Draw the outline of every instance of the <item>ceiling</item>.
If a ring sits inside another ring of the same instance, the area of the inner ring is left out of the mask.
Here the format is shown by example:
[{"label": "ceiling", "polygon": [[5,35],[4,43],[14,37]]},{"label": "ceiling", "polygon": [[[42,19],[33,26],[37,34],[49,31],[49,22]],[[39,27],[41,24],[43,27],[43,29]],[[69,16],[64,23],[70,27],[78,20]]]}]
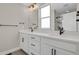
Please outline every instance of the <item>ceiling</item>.
[{"label": "ceiling", "polygon": [[[77,3],[52,3],[54,10],[55,8],[56,14],[57,15],[59,15],[64,14],[70,12],[76,11],[77,7]],[[28,6],[32,4],[33,3],[26,3],[23,5]],[[37,3],[38,6],[41,6],[46,3]]]},{"label": "ceiling", "polygon": [[[77,7],[77,3],[52,3],[54,10],[55,8],[56,14],[57,15],[59,15],[67,13],[76,11]],[[39,7],[40,6],[46,3],[39,3]]]},{"label": "ceiling", "polygon": [[58,15],[59,15],[71,12],[76,11],[77,7],[77,3],[54,3],[52,4],[57,14]]},{"label": "ceiling", "polygon": [[[31,5],[32,4],[34,3],[24,3],[23,5],[27,7]],[[45,3],[37,3],[38,6],[40,6],[44,4],[47,4]]]}]

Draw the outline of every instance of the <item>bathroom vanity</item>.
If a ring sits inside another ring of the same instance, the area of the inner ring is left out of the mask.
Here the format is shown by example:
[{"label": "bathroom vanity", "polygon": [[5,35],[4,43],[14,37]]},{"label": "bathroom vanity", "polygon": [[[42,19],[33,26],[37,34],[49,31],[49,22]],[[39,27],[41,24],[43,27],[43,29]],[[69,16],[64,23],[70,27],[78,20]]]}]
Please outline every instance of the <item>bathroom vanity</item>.
[{"label": "bathroom vanity", "polygon": [[[43,31],[48,30],[48,31],[50,30],[54,32],[46,32],[48,33],[41,31],[37,31],[31,32],[26,30],[23,30],[19,31],[20,37],[19,35],[20,44],[20,48],[24,51],[30,55],[79,55],[79,36],[78,29],[78,25],[76,21],[77,20],[79,19],[79,16],[76,16],[77,13],[79,13],[78,10],[79,12],[79,5],[78,3],[78,7],[73,10],[70,8],[73,4],[49,4],[45,5],[41,8],[40,6],[40,10],[38,12],[38,17],[36,25],[33,25],[36,23],[30,23],[33,24],[30,29],[32,30],[30,31],[33,31],[33,27],[32,29],[33,26],[39,27],[36,29],[41,29],[39,30],[46,29]],[[44,10],[48,12],[47,15],[40,11],[44,11]],[[58,8],[58,6],[60,6],[63,8]],[[44,9],[44,8],[48,8],[49,9]],[[76,6],[76,4],[73,5]],[[61,6],[63,5],[64,7]],[[60,29],[61,27],[62,29]],[[60,35],[59,33],[60,31]],[[57,6],[54,6],[55,5]],[[65,6],[66,5],[68,6]],[[71,10],[73,11],[70,11]],[[60,13],[57,13],[58,12]],[[45,20],[47,21],[44,21]],[[63,30],[63,33],[62,31]],[[61,34],[62,33],[64,34]]]},{"label": "bathroom vanity", "polygon": [[67,32],[61,35],[60,35],[57,33],[52,32],[54,33],[48,33],[36,32],[32,32],[24,30],[23,30],[19,32],[20,36],[19,35],[20,43],[20,48],[24,51],[30,55],[79,55],[79,34],[76,32],[71,33],[73,32]]}]

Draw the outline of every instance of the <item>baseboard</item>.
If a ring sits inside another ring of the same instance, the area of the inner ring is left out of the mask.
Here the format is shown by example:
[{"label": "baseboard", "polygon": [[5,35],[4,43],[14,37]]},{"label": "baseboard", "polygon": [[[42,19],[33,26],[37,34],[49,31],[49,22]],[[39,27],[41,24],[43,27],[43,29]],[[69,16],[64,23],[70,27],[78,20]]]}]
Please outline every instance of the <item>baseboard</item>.
[{"label": "baseboard", "polygon": [[17,47],[6,51],[0,52],[0,55],[5,55],[18,50],[21,48],[19,47]]}]

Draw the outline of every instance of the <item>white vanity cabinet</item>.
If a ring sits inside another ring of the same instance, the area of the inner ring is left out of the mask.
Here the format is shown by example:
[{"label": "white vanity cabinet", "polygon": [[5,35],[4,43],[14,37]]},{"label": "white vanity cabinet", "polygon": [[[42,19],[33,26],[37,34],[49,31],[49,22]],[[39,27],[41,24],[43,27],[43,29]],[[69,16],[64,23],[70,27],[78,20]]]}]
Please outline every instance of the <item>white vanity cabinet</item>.
[{"label": "white vanity cabinet", "polygon": [[20,38],[19,36],[20,40],[20,48],[27,53],[29,53],[29,47],[28,42],[29,44],[28,35],[25,33],[20,33]]},{"label": "white vanity cabinet", "polygon": [[54,55],[73,55],[75,54],[69,51],[63,50],[65,49],[55,48],[54,51]]},{"label": "white vanity cabinet", "polygon": [[[75,46],[71,44],[70,43],[70,47],[66,47],[68,44],[68,42],[66,46],[66,43],[64,42],[56,41],[49,38],[41,38],[41,55],[73,55],[75,50]],[[55,38],[54,37],[54,39],[55,39]],[[73,48],[74,48],[74,49],[73,50]]]},{"label": "white vanity cabinet", "polygon": [[51,45],[45,44],[42,43],[41,46],[41,55],[53,55],[54,51],[53,53],[53,47],[49,46]]},{"label": "white vanity cabinet", "polygon": [[[40,33],[35,33],[33,32],[29,33],[31,32],[27,33],[29,32],[25,33],[22,33],[21,31],[20,36],[20,48],[30,55],[79,55],[79,42],[75,41],[74,42],[75,38],[74,37],[73,41],[69,41],[73,39],[69,38],[67,38],[63,37],[65,38],[61,37],[56,37],[55,35],[55,37]],[[76,40],[78,39],[77,37]]]},{"label": "white vanity cabinet", "polygon": [[70,52],[62,49],[56,48],[52,46],[47,44],[43,44],[41,48],[41,55],[72,55],[74,54]]},{"label": "white vanity cabinet", "polygon": [[32,55],[40,55],[40,36],[33,35],[29,35],[29,53]]}]

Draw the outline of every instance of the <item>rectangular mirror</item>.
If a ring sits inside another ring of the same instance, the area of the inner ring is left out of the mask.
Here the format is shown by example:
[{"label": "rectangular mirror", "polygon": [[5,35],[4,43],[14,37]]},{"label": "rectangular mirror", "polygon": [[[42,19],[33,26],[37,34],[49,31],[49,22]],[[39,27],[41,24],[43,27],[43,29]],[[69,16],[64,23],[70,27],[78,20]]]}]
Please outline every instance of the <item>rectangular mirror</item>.
[{"label": "rectangular mirror", "polygon": [[[77,3],[57,3],[52,5],[54,5],[54,7],[56,16],[55,19],[55,30],[58,31],[60,27],[64,27],[62,28],[66,31],[77,31],[78,30],[77,25],[76,19],[77,9]],[[57,7],[58,6],[60,7]]]},{"label": "rectangular mirror", "polygon": [[79,30],[79,21],[78,23],[79,19],[79,10],[78,3],[51,3],[47,4],[47,3],[44,4],[40,3],[40,6],[38,14],[39,14],[38,17],[39,18],[38,21],[38,25],[40,28],[41,29],[47,29],[48,28],[52,30],[53,31],[59,31],[59,30],[62,26],[64,30],[67,31],[73,31],[78,32]]}]

